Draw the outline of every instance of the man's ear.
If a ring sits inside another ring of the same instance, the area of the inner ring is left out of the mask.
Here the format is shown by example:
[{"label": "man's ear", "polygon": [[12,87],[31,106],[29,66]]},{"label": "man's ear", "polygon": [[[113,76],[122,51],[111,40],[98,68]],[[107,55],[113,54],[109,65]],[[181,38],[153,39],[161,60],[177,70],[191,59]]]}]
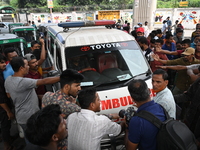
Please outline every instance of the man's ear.
[{"label": "man's ear", "polygon": [[165,79],[165,83],[167,86],[169,81],[167,79],[166,81]]},{"label": "man's ear", "polygon": [[70,85],[69,84],[65,84],[64,87],[64,89],[68,91],[70,87]]},{"label": "man's ear", "polygon": [[95,107],[95,103],[91,102],[89,107],[93,110]]},{"label": "man's ear", "polygon": [[58,138],[56,134],[53,134],[52,136],[52,140],[53,142],[57,142],[58,140]]}]

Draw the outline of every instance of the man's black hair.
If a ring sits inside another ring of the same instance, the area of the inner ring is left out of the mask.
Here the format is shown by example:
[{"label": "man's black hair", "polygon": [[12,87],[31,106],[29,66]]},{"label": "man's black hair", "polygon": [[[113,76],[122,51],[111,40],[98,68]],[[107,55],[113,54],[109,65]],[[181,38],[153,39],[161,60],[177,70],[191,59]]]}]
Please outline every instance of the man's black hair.
[{"label": "man's black hair", "polygon": [[61,88],[63,88],[66,84],[70,84],[69,85],[73,83],[80,83],[84,78],[84,76],[76,71],[77,70],[70,69],[66,69],[68,70],[63,71],[61,75],[60,76],[60,80]]},{"label": "man's black hair", "polygon": [[151,32],[148,36],[152,39],[150,40],[154,39],[155,35],[155,34]]},{"label": "man's black hair", "polygon": [[155,41],[155,39],[151,39],[150,42],[150,43],[155,44],[156,39]]},{"label": "man's black hair", "polygon": [[200,35],[195,35],[194,38],[195,40],[196,37],[200,37]]},{"label": "man's black hair", "polygon": [[150,33],[153,33],[155,36],[157,34],[157,30],[154,30]]},{"label": "man's black hair", "polygon": [[31,42],[31,46],[32,48],[35,44],[39,44],[40,46],[40,42],[34,40],[34,41]]},{"label": "man's black hair", "polygon": [[16,48],[12,47],[7,47],[9,48],[5,48],[3,51],[5,56],[7,57],[8,55],[8,53],[16,52],[17,54]]},{"label": "man's black hair", "polygon": [[52,104],[45,107],[34,114],[29,118],[26,124],[27,128],[25,130],[25,136],[28,140],[31,143],[35,145],[42,146],[48,146],[52,138],[53,134],[57,133],[58,128],[60,123],[61,122],[60,117],[61,112],[60,107],[58,104]]},{"label": "man's black hair", "polygon": [[132,98],[136,101],[140,102],[147,101],[150,97],[150,92],[147,85],[144,80],[139,79],[137,80],[133,80],[129,83],[128,88],[130,94]]},{"label": "man's black hair", "polygon": [[160,43],[162,46],[164,42],[162,39],[158,39],[154,41],[156,42],[154,43]]},{"label": "man's black hair", "polygon": [[165,39],[170,39],[170,37],[174,37],[173,36],[170,32],[170,34],[166,34]]},{"label": "man's black hair", "polygon": [[15,57],[10,61],[10,65],[11,65],[13,70],[15,71],[13,72],[18,72],[20,68],[20,67],[24,67],[25,66],[24,59],[23,57]]},{"label": "man's black hair", "polygon": [[148,45],[148,41],[146,37],[142,37],[138,39],[138,43],[139,42],[142,44]]},{"label": "man's black hair", "polygon": [[80,105],[82,109],[88,109],[91,103],[94,103],[96,98],[96,89],[94,88],[91,88],[87,89],[81,90],[79,94],[78,95],[78,100]]},{"label": "man's black hair", "polygon": [[156,30],[157,34],[162,34],[162,33],[161,29],[158,29]]},{"label": "man's black hair", "polygon": [[185,39],[180,43],[182,44],[186,44],[190,45],[191,41],[190,39]]},{"label": "man's black hair", "polygon": [[6,61],[6,57],[4,55],[0,54],[0,62],[5,61]]},{"label": "man's black hair", "polygon": [[176,31],[176,33],[183,33],[183,29],[179,28],[177,28]]},{"label": "man's black hair", "polygon": [[158,69],[154,71],[153,74],[154,75],[160,75],[161,74],[163,79],[166,80],[168,80],[168,75],[166,71],[162,69]]}]

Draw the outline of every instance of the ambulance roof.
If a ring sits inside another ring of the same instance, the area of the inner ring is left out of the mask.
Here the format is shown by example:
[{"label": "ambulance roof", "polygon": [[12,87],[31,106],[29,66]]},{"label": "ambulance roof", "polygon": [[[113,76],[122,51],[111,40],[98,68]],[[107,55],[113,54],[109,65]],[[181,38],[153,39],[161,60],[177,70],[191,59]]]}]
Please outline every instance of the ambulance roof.
[{"label": "ambulance roof", "polygon": [[61,43],[65,44],[65,47],[73,47],[78,46],[89,45],[105,43],[121,42],[126,41],[134,40],[134,37],[120,30],[116,29],[108,29],[105,27],[100,26],[96,27],[85,27],[71,28],[70,27],[68,31],[64,32],[62,27],[54,26],[47,27],[51,33],[58,38]]}]

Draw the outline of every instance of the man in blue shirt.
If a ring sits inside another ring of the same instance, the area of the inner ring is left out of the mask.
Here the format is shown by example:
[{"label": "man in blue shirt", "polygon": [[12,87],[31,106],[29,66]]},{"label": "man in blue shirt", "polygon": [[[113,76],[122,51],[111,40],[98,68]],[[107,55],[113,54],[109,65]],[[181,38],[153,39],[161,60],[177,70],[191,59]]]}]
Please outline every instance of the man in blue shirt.
[{"label": "man in blue shirt", "polygon": [[4,79],[6,80],[7,77],[14,74],[14,72],[10,64],[10,62],[13,58],[18,56],[18,55],[14,47],[8,47],[10,48],[6,48],[4,51],[4,54],[8,62],[6,66],[6,68],[3,72]]},{"label": "man in blue shirt", "polygon": [[[171,34],[166,34],[165,39],[165,44],[163,44],[162,49],[164,50],[168,50],[172,52],[172,51],[176,51],[176,46],[174,42],[173,44],[173,35]],[[168,59],[171,60],[175,58],[175,56],[173,55],[167,55]]]},{"label": "man in blue shirt", "polygon": [[[128,132],[128,137],[126,142],[126,146],[127,150],[137,150],[135,149],[144,150],[157,150],[156,145],[156,137],[158,132],[158,128],[148,121],[140,117],[136,116],[135,116],[131,118],[128,129],[126,132],[126,136]],[[150,94],[150,90],[149,90],[145,81],[141,80],[132,80],[128,86],[128,89],[134,103],[135,102],[136,103],[136,107],[138,107],[137,113],[143,110],[150,112],[160,119],[162,122],[166,119],[163,108],[158,104],[153,101],[151,101]]]}]

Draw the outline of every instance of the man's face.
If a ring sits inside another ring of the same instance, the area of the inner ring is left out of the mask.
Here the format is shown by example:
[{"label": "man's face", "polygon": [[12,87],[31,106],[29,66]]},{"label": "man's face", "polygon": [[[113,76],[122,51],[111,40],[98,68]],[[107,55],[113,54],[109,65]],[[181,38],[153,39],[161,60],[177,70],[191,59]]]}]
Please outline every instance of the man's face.
[{"label": "man's face", "polygon": [[197,25],[196,30],[196,31],[200,31],[200,25]]},{"label": "man's face", "polygon": [[100,110],[100,99],[98,93],[95,94],[95,98],[94,107],[95,105],[94,111],[96,112],[100,112],[101,108]]},{"label": "man's face", "polygon": [[33,50],[42,48],[41,47],[40,44],[37,44],[37,43],[33,45],[34,46],[30,48]]},{"label": "man's face", "polygon": [[32,70],[37,71],[38,69],[38,63],[37,59],[33,59],[29,61],[28,64],[30,68],[30,70]]},{"label": "man's face", "polygon": [[6,69],[6,65],[5,60],[1,60],[0,63],[0,70],[5,70]]},{"label": "man's face", "polygon": [[25,58],[24,60],[24,68],[23,66],[24,71],[24,75],[28,74],[29,70],[29,67],[28,62]]},{"label": "man's face", "polygon": [[200,37],[197,37],[194,39],[194,43],[198,43],[199,40],[200,42]]},{"label": "man's face", "polygon": [[138,43],[142,50],[144,49],[143,44],[140,42],[138,42]]},{"label": "man's face", "polygon": [[66,138],[67,136],[67,131],[66,127],[67,129],[66,124],[66,120],[64,119],[63,118],[61,115],[59,116],[61,121],[58,127],[57,133],[55,135],[57,136],[58,140],[59,141],[60,141]]},{"label": "man's face", "polygon": [[181,43],[177,43],[179,44],[176,44],[177,50],[182,50],[183,48]]},{"label": "man's face", "polygon": [[193,54],[191,55],[182,55],[182,56],[185,62],[186,61],[187,62],[192,60],[194,56]]},{"label": "man's face", "polygon": [[169,43],[172,43],[173,41],[173,37],[172,36],[168,39],[165,40]]},{"label": "man's face", "polygon": [[196,52],[200,52],[200,43],[199,41],[196,45]]},{"label": "man's face", "polygon": [[142,37],[140,36],[144,36],[144,33],[140,32],[137,32],[137,36]]},{"label": "man's face", "polygon": [[165,89],[167,87],[168,81],[169,80],[164,80],[162,74],[156,74],[154,75],[153,75],[152,79],[152,83],[153,89],[156,93],[161,91]]},{"label": "man's face", "polygon": [[182,32],[178,32],[177,34],[176,32],[176,36],[179,38],[180,38],[184,35],[183,34]]},{"label": "man's face", "polygon": [[162,47],[161,43],[155,42],[155,48],[161,48]]},{"label": "man's face", "polygon": [[69,88],[68,95],[75,97],[76,97],[81,89],[80,83],[72,83]]},{"label": "man's face", "polygon": [[183,43],[182,46],[183,51],[184,50],[189,47],[191,46],[186,43]]},{"label": "man's face", "polygon": [[18,56],[18,55],[15,50],[14,52],[8,53],[7,56],[8,61],[11,61],[13,58]]}]

